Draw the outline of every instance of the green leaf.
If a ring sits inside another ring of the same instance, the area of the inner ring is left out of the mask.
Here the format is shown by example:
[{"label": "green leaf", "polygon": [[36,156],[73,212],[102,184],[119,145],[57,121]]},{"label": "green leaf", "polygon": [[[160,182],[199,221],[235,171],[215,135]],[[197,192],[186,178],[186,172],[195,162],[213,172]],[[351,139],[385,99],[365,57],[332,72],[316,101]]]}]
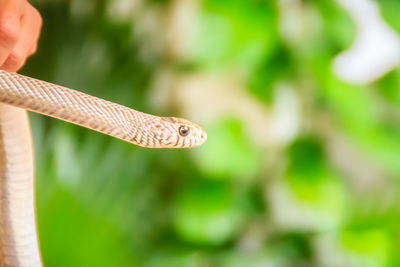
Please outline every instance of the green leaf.
[{"label": "green leaf", "polygon": [[226,183],[206,181],[199,185],[193,185],[190,187],[185,187],[183,191],[178,195],[175,206],[174,219],[174,224],[175,230],[180,237],[187,241],[199,244],[208,245],[219,245],[233,238],[240,228],[243,220],[242,215],[235,201],[234,194]]},{"label": "green leaf", "polygon": [[258,171],[260,164],[258,153],[251,141],[251,137],[248,135],[240,122],[234,119],[224,119],[208,127],[207,126],[208,138],[207,143],[198,149],[197,153],[198,163],[203,172],[211,178],[240,179],[247,179],[253,177]]}]

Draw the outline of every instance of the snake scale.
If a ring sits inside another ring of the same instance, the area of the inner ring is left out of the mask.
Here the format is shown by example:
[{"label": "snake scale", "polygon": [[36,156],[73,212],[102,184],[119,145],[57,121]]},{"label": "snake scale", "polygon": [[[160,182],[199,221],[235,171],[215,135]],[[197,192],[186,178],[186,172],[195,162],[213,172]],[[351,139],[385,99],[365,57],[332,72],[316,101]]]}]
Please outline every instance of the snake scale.
[{"label": "snake scale", "polygon": [[186,148],[198,146],[205,142],[207,135],[199,126],[187,120],[173,117],[160,117],[144,113],[92,96],[64,87],[21,75],[0,70],[0,266],[42,266],[37,234],[34,195],[34,172],[32,140],[29,123],[26,110],[39,113],[89,128],[129,142],[140,146],[154,148]]}]

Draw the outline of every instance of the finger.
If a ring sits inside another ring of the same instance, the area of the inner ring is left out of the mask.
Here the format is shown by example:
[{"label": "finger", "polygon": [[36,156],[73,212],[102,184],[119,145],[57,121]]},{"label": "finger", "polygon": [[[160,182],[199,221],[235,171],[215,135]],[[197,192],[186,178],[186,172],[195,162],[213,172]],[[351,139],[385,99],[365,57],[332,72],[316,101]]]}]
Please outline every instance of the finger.
[{"label": "finger", "polygon": [[23,12],[23,5],[20,0],[0,0],[0,3],[2,7],[0,10],[0,66],[3,64],[16,44],[19,36],[21,23],[21,19]]},{"label": "finger", "polygon": [[30,56],[36,53],[38,42],[40,35],[41,30],[43,22],[42,18],[39,12],[39,11],[29,4],[30,7],[28,7],[32,10],[33,22],[35,26],[33,28],[33,40],[32,38],[33,43],[28,52],[28,56]]},{"label": "finger", "polygon": [[36,42],[29,52],[29,56],[30,56],[36,53],[37,49],[37,42]]},{"label": "finger", "polygon": [[29,5],[27,8],[26,12],[22,19],[21,24],[21,29],[20,36],[21,36],[14,47],[6,60],[3,65],[2,68],[6,69],[10,71],[16,71],[20,69],[24,64],[28,56],[30,56],[32,51],[36,46],[38,40],[42,22],[40,15],[36,9]]}]

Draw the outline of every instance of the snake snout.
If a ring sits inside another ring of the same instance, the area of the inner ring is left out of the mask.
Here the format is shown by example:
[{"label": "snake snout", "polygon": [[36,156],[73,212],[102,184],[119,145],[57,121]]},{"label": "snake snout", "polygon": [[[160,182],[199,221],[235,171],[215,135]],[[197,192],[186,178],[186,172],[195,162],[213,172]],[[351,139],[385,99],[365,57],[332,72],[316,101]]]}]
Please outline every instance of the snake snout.
[{"label": "snake snout", "polygon": [[202,142],[200,143],[204,143],[207,139],[207,134],[203,131],[201,134],[201,138]]}]

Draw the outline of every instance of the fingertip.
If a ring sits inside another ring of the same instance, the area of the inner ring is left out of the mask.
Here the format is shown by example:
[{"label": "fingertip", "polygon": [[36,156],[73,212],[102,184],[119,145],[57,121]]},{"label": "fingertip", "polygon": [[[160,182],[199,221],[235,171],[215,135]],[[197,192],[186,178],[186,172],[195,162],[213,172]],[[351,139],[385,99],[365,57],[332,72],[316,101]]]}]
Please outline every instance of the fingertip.
[{"label": "fingertip", "polygon": [[28,2],[29,6],[30,10],[31,8],[33,19],[34,17],[34,20],[37,24],[39,29],[41,29],[43,23],[43,19],[39,11],[34,7],[30,4]]},{"label": "fingertip", "polygon": [[8,71],[15,72],[19,70],[24,64],[26,60],[26,56],[22,53],[18,51],[12,51],[6,60],[3,64],[1,68]]},{"label": "fingertip", "polygon": [[29,49],[28,55],[30,56],[36,53],[37,49],[37,44],[36,42],[30,50]]}]

